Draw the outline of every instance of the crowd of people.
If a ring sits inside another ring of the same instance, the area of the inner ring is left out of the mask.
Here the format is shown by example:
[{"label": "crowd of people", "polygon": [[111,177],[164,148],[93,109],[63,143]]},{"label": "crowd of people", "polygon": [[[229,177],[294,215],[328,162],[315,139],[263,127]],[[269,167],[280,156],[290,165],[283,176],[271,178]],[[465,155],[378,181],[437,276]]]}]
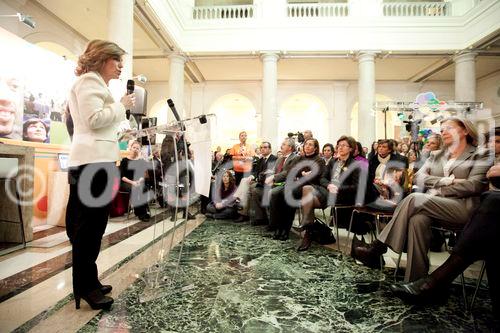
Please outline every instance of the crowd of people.
[{"label": "crowd of people", "polygon": [[[264,140],[256,151],[246,143],[247,133],[241,132],[239,136],[240,142],[222,156],[220,148],[213,155],[212,178],[213,190],[207,217],[219,219],[231,219],[236,223],[248,221],[253,225],[266,225],[270,238],[287,241],[298,208],[300,224],[294,228],[303,234],[298,251],[306,251],[314,240],[312,231],[315,227],[314,209],[340,205],[348,208],[339,210],[338,226],[348,228],[353,207],[363,206],[393,215],[375,240],[370,245],[354,236],[350,255],[368,267],[379,268],[383,262],[382,255],[390,248],[397,253],[406,252],[408,256],[403,283],[390,286],[397,295],[414,302],[434,302],[446,293],[440,291],[472,263],[481,259],[486,261],[489,282],[496,318],[500,312],[500,301],[498,269],[500,262],[491,244],[500,236],[495,221],[499,209],[500,127],[495,128],[494,133],[479,133],[469,120],[452,116],[442,121],[440,132],[412,142],[409,137],[401,140],[385,139],[373,143],[370,152],[352,137],[342,136],[334,143],[320,144],[311,131],[304,131],[303,141],[297,143],[292,135],[283,140],[277,156],[273,155],[271,144]],[[428,254],[435,235],[432,227],[440,227],[461,234],[448,261],[430,275]],[[353,219],[353,231],[361,234],[367,231],[369,216],[361,214]],[[220,179],[231,178],[231,187],[226,186],[226,181]]]}]

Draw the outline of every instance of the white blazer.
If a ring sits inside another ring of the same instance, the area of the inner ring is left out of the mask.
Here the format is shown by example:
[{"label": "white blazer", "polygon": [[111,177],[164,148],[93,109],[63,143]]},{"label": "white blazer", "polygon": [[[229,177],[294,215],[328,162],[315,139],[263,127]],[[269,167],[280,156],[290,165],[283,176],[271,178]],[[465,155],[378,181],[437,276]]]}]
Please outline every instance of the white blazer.
[{"label": "white blazer", "polygon": [[69,101],[69,106],[74,125],[74,131],[69,160],[70,167],[99,162],[112,162],[120,160],[120,156],[117,138],[118,130],[118,124],[122,121],[126,119],[125,108],[121,102],[115,102],[108,87],[101,76],[95,72],[89,72],[78,77],[70,92]]}]

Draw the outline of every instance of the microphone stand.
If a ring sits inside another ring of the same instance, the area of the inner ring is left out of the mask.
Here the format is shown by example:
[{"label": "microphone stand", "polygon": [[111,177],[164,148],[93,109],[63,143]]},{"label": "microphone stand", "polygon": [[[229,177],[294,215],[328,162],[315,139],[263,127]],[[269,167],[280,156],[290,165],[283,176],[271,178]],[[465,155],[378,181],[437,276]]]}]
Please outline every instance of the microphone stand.
[{"label": "microphone stand", "polygon": [[[190,202],[190,183],[191,183],[188,145],[185,137],[186,131],[185,123],[197,119],[203,124],[207,122],[207,116],[215,116],[215,114],[207,114],[173,122],[180,128],[176,131],[168,131],[167,135],[175,136],[173,142],[174,148],[175,178],[176,187],[175,198],[174,216],[172,220],[173,224],[168,249],[165,257],[163,251],[158,263],[148,269],[148,273],[154,273],[154,279],[145,279],[147,289],[140,298],[140,303],[145,302],[168,295],[173,295],[175,286],[174,282],[178,273],[183,252],[184,242],[187,232]],[[174,237],[177,227],[177,217],[179,206],[180,184],[181,184],[179,163],[182,158],[182,148],[184,152],[186,176],[186,195],[184,199],[185,206],[184,217],[184,223],[178,256],[174,264],[174,270],[169,279],[166,275],[160,278],[160,274],[164,274],[164,271],[174,244]],[[166,282],[168,291],[158,292],[162,282]],[[163,189],[170,184],[165,184],[168,177],[164,174],[164,180]],[[163,196],[167,201],[168,206],[168,188],[166,194],[163,190]],[[162,237],[160,248],[163,249],[165,237]],[[178,143],[175,137],[178,132],[181,136]],[[179,287],[181,291],[188,287]],[[149,128],[150,132],[154,128]],[[149,134],[147,136],[149,141]]]}]

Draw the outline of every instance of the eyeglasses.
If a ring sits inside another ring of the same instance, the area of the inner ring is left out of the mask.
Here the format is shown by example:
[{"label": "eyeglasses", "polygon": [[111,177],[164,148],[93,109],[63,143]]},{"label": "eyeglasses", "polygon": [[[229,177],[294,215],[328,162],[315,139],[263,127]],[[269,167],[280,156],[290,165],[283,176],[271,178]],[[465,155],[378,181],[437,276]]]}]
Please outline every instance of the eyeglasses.
[{"label": "eyeglasses", "polygon": [[345,148],[349,148],[351,147],[347,144],[338,144],[337,147],[338,148],[342,147]]},{"label": "eyeglasses", "polygon": [[260,149],[269,148],[271,147],[268,146],[260,146]]}]

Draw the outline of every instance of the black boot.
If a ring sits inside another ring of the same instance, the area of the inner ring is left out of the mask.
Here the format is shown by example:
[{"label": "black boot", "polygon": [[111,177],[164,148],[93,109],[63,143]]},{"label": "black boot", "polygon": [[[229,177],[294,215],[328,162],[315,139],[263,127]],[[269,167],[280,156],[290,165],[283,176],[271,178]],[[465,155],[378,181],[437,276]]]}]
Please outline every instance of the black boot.
[{"label": "black boot", "polygon": [[102,293],[104,295],[105,295],[111,292],[112,290],[112,286],[110,285],[102,285],[100,281],[98,281],[98,287]]},{"label": "black boot", "polygon": [[354,235],[353,244],[351,250],[351,256],[361,262],[366,266],[372,268],[380,268],[381,264],[383,264],[383,260],[381,257],[387,250],[387,245],[377,240],[374,241],[370,244],[366,245],[356,246],[357,239]]},{"label": "black boot", "polygon": [[82,298],[89,304],[92,309],[96,310],[101,309],[105,309],[109,310],[111,306],[114,301],[113,298],[103,295],[100,289],[96,289],[84,295],[74,294],[76,310],[80,308],[80,302]]}]

